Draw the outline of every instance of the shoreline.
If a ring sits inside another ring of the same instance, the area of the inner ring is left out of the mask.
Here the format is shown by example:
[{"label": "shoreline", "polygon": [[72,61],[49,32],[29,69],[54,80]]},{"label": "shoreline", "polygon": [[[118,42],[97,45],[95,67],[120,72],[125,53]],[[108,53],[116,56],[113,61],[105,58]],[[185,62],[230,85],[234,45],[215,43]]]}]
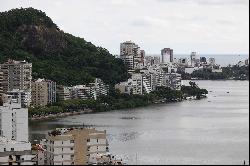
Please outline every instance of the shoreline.
[{"label": "shoreline", "polygon": [[34,121],[40,121],[51,120],[53,119],[66,117],[71,116],[84,114],[93,113],[96,111],[90,110],[83,110],[85,111],[81,111],[67,112],[55,114],[52,114],[44,116],[40,116],[30,117],[29,120]]},{"label": "shoreline", "polygon": [[[52,114],[44,116],[40,116],[30,117],[29,120],[34,122],[37,121],[41,121],[52,120],[54,119],[67,117],[77,115],[87,114],[100,112],[101,111],[96,111],[88,109],[81,111],[67,112],[55,114]],[[168,102],[156,101],[153,103],[147,105],[147,106],[154,105],[165,104],[177,102],[181,102],[186,100],[190,101],[191,100],[200,100],[208,97],[206,96],[204,96],[199,99],[194,98],[196,97],[191,97],[189,96],[184,99],[180,101],[174,101]],[[133,108],[124,108],[127,109],[135,109]],[[145,106],[140,106],[143,107],[147,107]],[[139,107],[134,107],[137,108]],[[123,109],[118,109],[121,110]],[[110,111],[112,111],[111,109]]]}]

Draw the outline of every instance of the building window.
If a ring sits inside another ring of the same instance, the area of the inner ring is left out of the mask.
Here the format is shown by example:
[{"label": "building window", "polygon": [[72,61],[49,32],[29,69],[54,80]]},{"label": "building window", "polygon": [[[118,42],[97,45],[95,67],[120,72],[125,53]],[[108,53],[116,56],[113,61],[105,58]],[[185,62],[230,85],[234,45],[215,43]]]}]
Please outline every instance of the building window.
[{"label": "building window", "polygon": [[14,148],[11,148],[11,151],[14,151]]},{"label": "building window", "polygon": [[6,152],[6,148],[4,148],[4,152]]},{"label": "building window", "polygon": [[74,150],[74,148],[69,148],[72,150]]},{"label": "building window", "polygon": [[70,140],[70,143],[74,143],[74,140]]},{"label": "building window", "polygon": [[87,139],[87,142],[90,142],[90,139]]}]

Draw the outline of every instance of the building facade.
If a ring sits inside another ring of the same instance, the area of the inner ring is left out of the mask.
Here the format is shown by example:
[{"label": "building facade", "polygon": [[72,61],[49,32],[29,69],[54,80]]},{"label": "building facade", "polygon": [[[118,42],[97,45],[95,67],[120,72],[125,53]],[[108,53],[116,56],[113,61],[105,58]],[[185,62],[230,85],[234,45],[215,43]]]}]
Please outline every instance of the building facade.
[{"label": "building facade", "polygon": [[15,89],[11,90],[13,91],[9,91],[5,94],[7,94],[7,96],[11,96],[12,97],[12,101],[15,100],[17,102],[18,99],[21,98],[21,107],[24,108],[28,108],[31,104],[31,93],[30,91]]},{"label": "building facade", "polygon": [[61,85],[57,85],[56,88],[57,88],[56,91],[57,95],[57,99],[58,101],[62,101],[71,99],[71,94],[70,96],[71,90],[72,88],[65,86]]},{"label": "building facade", "polygon": [[3,80],[2,82],[3,90],[5,93],[14,89],[24,90],[27,91],[31,91],[32,70],[32,64],[25,61],[19,61],[9,60],[3,64],[0,64],[0,72],[3,72]]},{"label": "building facade", "polygon": [[37,81],[32,82],[32,105],[36,107],[43,106],[47,106],[45,105],[50,104],[56,102],[56,83],[50,80],[41,79],[35,80]]},{"label": "building facade", "polygon": [[11,98],[14,96],[9,96],[8,101],[8,102],[3,104],[3,106],[0,106],[0,165],[34,165],[36,160],[34,155],[32,155],[31,146],[30,142],[28,142],[28,110],[27,108],[23,108],[21,107],[21,103],[20,94],[18,99]]},{"label": "building facade", "polygon": [[4,137],[1,137],[0,135],[0,165],[33,165],[37,162],[34,161],[36,160],[34,155],[32,155],[31,147],[31,143],[27,142],[22,142],[13,140],[9,140]]},{"label": "building facade", "polygon": [[74,128],[76,129],[70,128],[72,129],[57,129],[53,131],[47,135],[46,139],[42,140],[41,143],[46,150],[45,155],[45,160],[44,164],[47,165],[84,165],[91,164],[91,159],[95,158],[99,154],[103,154],[107,153],[108,149],[108,145],[106,137],[106,131],[98,131],[94,129],[78,128]]},{"label": "building facade", "polygon": [[145,58],[145,52],[144,50],[140,50],[140,47],[138,45],[131,41],[127,41],[125,42],[120,44],[120,59],[122,59],[124,63],[128,68],[129,72],[133,72],[135,69],[139,69],[143,67],[144,66]]},{"label": "building facade", "polygon": [[0,97],[2,101],[3,89],[3,84],[2,86],[3,82],[3,72],[0,71]]},{"label": "building facade", "polygon": [[196,52],[192,52],[190,56],[191,64],[191,65],[193,68],[196,64]]},{"label": "building facade", "polygon": [[173,49],[167,48],[165,48],[161,50],[161,53],[162,59],[161,63],[165,64],[166,63],[172,63],[174,58],[173,55]]},{"label": "building facade", "polygon": [[99,96],[105,96],[107,95],[109,90],[109,86],[106,84],[100,79],[96,78],[94,82],[87,85],[77,85],[71,88],[70,93],[71,98],[74,99],[88,99],[92,98],[96,100]]},{"label": "building facade", "polygon": [[47,82],[44,81],[40,79],[36,80],[38,81],[32,82],[32,106],[39,107],[46,106],[48,103],[48,89]]},{"label": "building facade", "polygon": [[50,104],[56,102],[56,82],[50,80],[46,80],[47,84],[48,94],[48,104]]},{"label": "building facade", "polygon": [[12,140],[28,142],[28,109],[26,108],[22,108],[20,98],[19,100],[13,99],[14,100],[9,100],[8,102],[3,104],[3,106],[0,106],[0,136],[5,137],[7,138],[5,139]]}]

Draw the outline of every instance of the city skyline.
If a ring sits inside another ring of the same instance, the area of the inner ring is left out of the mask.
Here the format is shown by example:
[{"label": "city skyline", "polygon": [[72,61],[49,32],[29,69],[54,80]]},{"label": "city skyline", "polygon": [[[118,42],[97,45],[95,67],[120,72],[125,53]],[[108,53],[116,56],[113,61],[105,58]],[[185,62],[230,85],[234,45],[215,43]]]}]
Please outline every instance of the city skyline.
[{"label": "city skyline", "polygon": [[139,0],[135,2],[130,0],[113,0],[105,1],[95,0],[82,2],[77,0],[73,3],[62,0],[63,1],[14,1],[16,0],[6,1],[0,0],[1,4],[0,11],[3,12],[14,8],[27,7],[32,7],[43,11],[58,25],[61,30],[83,38],[99,46],[106,48],[113,54],[119,54],[119,45],[121,41],[131,40],[139,44],[146,52],[146,54],[160,54],[160,50],[165,47],[173,48],[176,54],[187,54],[195,51],[201,54],[248,54],[249,50],[249,1],[245,0],[212,0],[208,1],[200,0]]}]

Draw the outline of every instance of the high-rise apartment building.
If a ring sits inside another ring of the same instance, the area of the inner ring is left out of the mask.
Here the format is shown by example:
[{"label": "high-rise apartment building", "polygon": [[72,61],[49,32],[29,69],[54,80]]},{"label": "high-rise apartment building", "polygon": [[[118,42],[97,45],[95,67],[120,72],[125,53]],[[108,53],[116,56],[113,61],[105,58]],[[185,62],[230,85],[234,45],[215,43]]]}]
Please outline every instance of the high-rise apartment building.
[{"label": "high-rise apartment building", "polygon": [[45,155],[46,155],[44,164],[47,165],[84,165],[91,164],[91,159],[96,157],[99,154],[105,154],[108,150],[108,145],[106,137],[106,131],[98,131],[94,129],[79,128],[63,129],[57,129],[49,133],[46,137],[46,139],[42,140],[41,143],[46,151],[45,150]]},{"label": "high-rise apartment building", "polygon": [[40,79],[39,79],[34,82],[32,82],[32,105],[35,106],[46,106],[48,104],[56,102],[56,83],[50,80]]},{"label": "high-rise apartment building", "polygon": [[3,90],[5,93],[14,89],[29,91],[31,90],[32,71],[32,64],[25,61],[19,61],[9,60],[3,64],[0,64],[0,72],[3,72],[3,79],[2,83],[3,87]]},{"label": "high-rise apartment building", "polygon": [[191,63],[192,64],[190,65],[194,67],[196,63],[196,52],[192,52],[190,56]]},{"label": "high-rise apartment building", "polygon": [[13,99],[10,95],[8,102],[4,103],[3,106],[0,106],[0,165],[33,165],[35,164],[34,157],[32,154],[31,148],[31,144],[28,140],[28,110],[27,108],[23,108],[21,107],[21,103],[20,94],[18,99]]},{"label": "high-rise apartment building", "polygon": [[44,80],[47,82],[48,92],[48,104],[50,104],[56,102],[56,82],[49,80]]},{"label": "high-rise apartment building", "polygon": [[126,41],[128,42],[121,43],[120,46],[120,57],[127,66],[129,70],[129,72],[132,72],[133,70],[142,68],[144,65],[145,52],[144,50],[140,50],[140,47],[136,44],[131,41]]},{"label": "high-rise apartment building", "polygon": [[28,142],[28,109],[26,108],[22,108],[21,105],[21,99],[12,99],[12,97],[10,97],[7,103],[4,103],[3,106],[0,106],[0,136],[5,137],[9,140],[13,140],[20,141]]},{"label": "high-rise apartment building", "polygon": [[39,79],[34,82],[32,82],[32,105],[36,107],[45,106],[48,104],[48,89],[47,82],[42,79]]},{"label": "high-rise apartment building", "polygon": [[162,64],[169,63],[173,62],[173,58],[174,60],[173,55],[173,49],[167,48],[165,48],[161,50],[162,61],[160,62],[164,63]]},{"label": "high-rise apartment building", "polygon": [[2,98],[3,92],[3,84],[2,86],[3,80],[3,72],[0,71],[0,98]]}]

